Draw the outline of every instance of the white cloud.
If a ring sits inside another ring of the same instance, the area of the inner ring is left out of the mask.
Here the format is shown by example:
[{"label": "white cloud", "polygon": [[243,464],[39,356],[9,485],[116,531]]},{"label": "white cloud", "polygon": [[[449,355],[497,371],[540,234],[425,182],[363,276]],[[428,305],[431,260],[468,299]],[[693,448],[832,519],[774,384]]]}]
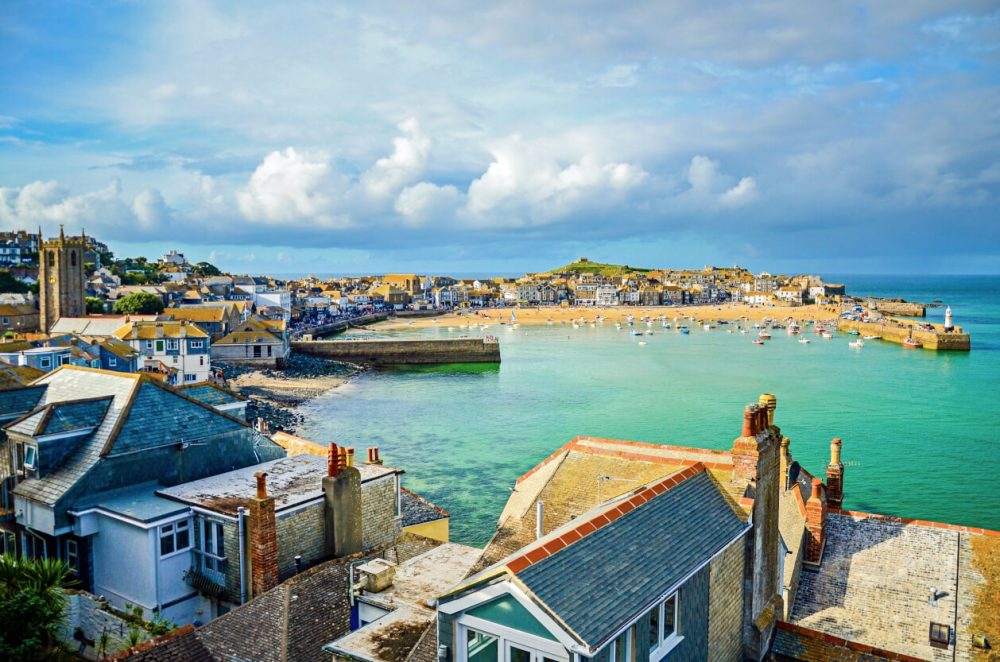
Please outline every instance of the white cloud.
[{"label": "white cloud", "polygon": [[137,218],[121,196],[122,192],[120,181],[113,178],[104,188],[78,195],[71,195],[68,190],[53,181],[36,181],[19,188],[0,188],[0,224],[13,229],[33,228],[42,225],[47,232],[55,231],[60,223],[73,228],[87,227],[94,231],[116,232],[131,225]]},{"label": "white cloud", "polygon": [[422,133],[418,121],[413,117],[399,124],[398,129],[404,134],[393,139],[394,149],[390,156],[379,159],[361,178],[361,185],[368,196],[377,199],[387,199],[393,197],[405,186],[418,180],[423,173],[431,146],[431,140]]},{"label": "white cloud", "polygon": [[743,177],[737,184],[722,194],[720,199],[723,204],[729,206],[739,206],[754,200],[757,196],[757,185],[754,177]]},{"label": "white cloud", "polygon": [[415,185],[404,188],[395,202],[395,209],[403,218],[405,223],[412,225],[422,225],[430,221],[451,221],[460,202],[461,195],[455,187],[450,185],[440,186],[427,182],[422,182]]},{"label": "white cloud", "polygon": [[334,199],[338,185],[325,159],[310,158],[290,147],[282,151],[275,151],[268,154],[252,175],[246,187],[236,193],[238,209],[249,219],[271,224],[277,224],[298,221],[312,221],[328,227],[345,227],[349,225],[347,218],[334,214]]},{"label": "white cloud", "polygon": [[606,203],[623,193],[640,185],[647,177],[646,170],[635,164],[605,161],[590,153],[563,167],[559,160],[515,136],[491,149],[493,161],[482,176],[471,183],[468,193],[467,210],[481,224],[541,225],[562,218],[588,201]]},{"label": "white cloud", "polygon": [[170,216],[169,210],[161,193],[155,189],[147,189],[136,196],[132,203],[131,208],[140,225],[148,229],[161,228],[169,222]]},{"label": "white cloud", "polygon": [[692,159],[687,170],[687,177],[690,187],[686,194],[688,199],[703,207],[712,207],[717,203],[727,207],[736,207],[749,203],[757,197],[758,193],[756,181],[753,177],[745,176],[736,183],[732,184],[734,178],[721,172],[718,162],[702,155],[696,155]]}]

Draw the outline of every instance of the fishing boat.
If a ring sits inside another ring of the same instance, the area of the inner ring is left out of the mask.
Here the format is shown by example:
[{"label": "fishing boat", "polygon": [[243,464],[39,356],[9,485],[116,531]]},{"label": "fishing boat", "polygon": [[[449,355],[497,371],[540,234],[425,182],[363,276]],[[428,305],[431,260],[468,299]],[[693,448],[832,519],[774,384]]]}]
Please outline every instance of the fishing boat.
[{"label": "fishing boat", "polygon": [[865,340],[880,340],[882,336],[876,335],[866,335],[862,337]]},{"label": "fishing boat", "polygon": [[793,323],[787,327],[787,331],[788,335],[796,335],[801,333],[801,327],[797,324]]},{"label": "fishing boat", "polygon": [[852,348],[861,349],[864,345],[864,343],[863,339],[859,339],[854,341],[849,342],[849,346]]},{"label": "fishing boat", "polygon": [[806,338],[800,338],[798,342],[801,344],[808,344],[812,341],[810,339]]},{"label": "fishing boat", "polygon": [[772,338],[771,334],[766,330],[761,330],[758,334],[758,338],[762,340],[767,340]]},{"label": "fishing boat", "polygon": [[827,340],[832,339],[833,335],[830,331],[827,330],[822,332],[822,337]]},{"label": "fishing boat", "polygon": [[678,326],[677,329],[678,332],[685,335],[690,333],[689,329],[685,326]]},{"label": "fishing boat", "polygon": [[851,329],[847,331],[847,334],[856,336],[861,335],[859,331],[855,329]]},{"label": "fishing boat", "polygon": [[634,330],[630,332],[630,335],[635,336],[642,336],[643,334],[642,332],[637,330]]},{"label": "fishing boat", "polygon": [[759,339],[754,339],[752,342],[753,344],[758,345],[763,345],[765,344],[763,340]]},{"label": "fishing boat", "polygon": [[709,331],[712,327],[709,323],[704,323],[703,325],[703,329],[706,331]]},{"label": "fishing boat", "polygon": [[905,339],[902,344],[904,348],[921,348],[922,344],[911,336]]}]

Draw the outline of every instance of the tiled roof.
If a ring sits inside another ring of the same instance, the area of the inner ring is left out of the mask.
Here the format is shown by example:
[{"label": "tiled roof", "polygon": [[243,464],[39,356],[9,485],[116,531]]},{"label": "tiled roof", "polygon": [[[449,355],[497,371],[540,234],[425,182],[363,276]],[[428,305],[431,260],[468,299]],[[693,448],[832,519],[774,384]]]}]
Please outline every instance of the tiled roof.
[{"label": "tiled roof", "polygon": [[227,316],[227,308],[212,306],[200,306],[194,307],[171,308],[164,311],[164,315],[170,315],[175,320],[185,320],[193,322],[221,322],[225,320]]},{"label": "tiled roof", "polygon": [[103,340],[100,344],[101,347],[118,357],[127,360],[137,357],[139,354],[132,346],[114,337],[110,337]]},{"label": "tiled roof", "polygon": [[4,391],[0,401],[0,420],[14,416],[21,416],[35,409],[44,394],[47,387],[43,385],[36,385]]},{"label": "tiled roof", "polygon": [[156,322],[129,322],[115,331],[113,335],[122,340],[151,340],[161,338],[208,338],[208,334],[193,324],[167,321],[158,321]]},{"label": "tiled roof", "polygon": [[402,486],[400,489],[401,497],[402,527],[412,526],[449,517],[449,513],[420,496]]},{"label": "tiled roof", "polygon": [[52,403],[43,407],[36,412],[9,426],[7,430],[34,437],[55,434],[97,427],[104,418],[111,401],[111,395],[91,399]]},{"label": "tiled roof", "polygon": [[705,468],[698,464],[652,484],[599,510],[594,516],[583,516],[527,548],[504,564],[534,595],[591,648],[599,647],[621,627],[636,617],[747,529]]},{"label": "tiled roof", "polygon": [[231,404],[247,401],[246,399],[233,392],[209,382],[203,382],[192,384],[179,386],[176,390],[191,398],[212,406]]},{"label": "tiled roof", "polygon": [[67,366],[63,366],[41,378],[36,383],[48,385],[40,405],[92,397],[111,396],[112,400],[103,421],[56,470],[42,479],[31,479],[23,481],[15,488],[15,494],[46,504],[53,505],[98,462],[106,444],[112,439],[119,420],[127,413],[132,399],[141,381],[139,375],[118,373]]},{"label": "tiled roof", "polygon": [[247,427],[244,423],[187,397],[178,397],[177,393],[151,380],[144,380],[132,402],[127,416],[111,446],[105,450],[105,454],[112,455],[160,446],[171,443],[194,442]]}]

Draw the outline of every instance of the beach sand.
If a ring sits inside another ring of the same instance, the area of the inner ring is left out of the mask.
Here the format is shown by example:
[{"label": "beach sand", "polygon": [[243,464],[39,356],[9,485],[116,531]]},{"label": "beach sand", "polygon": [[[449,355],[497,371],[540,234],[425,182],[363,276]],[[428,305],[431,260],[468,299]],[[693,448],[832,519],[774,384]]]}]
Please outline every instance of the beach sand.
[{"label": "beach sand", "polygon": [[564,307],[552,306],[494,309],[472,309],[433,317],[417,318],[393,318],[372,326],[376,329],[392,329],[466,325],[471,323],[484,324],[509,323],[512,310],[519,325],[544,325],[551,321],[556,324],[582,320],[588,323],[596,320],[598,316],[609,322],[625,322],[627,315],[631,314],[637,319],[647,317],[658,318],[664,315],[669,321],[674,318],[693,317],[697,320],[733,320],[745,317],[752,321],[760,321],[766,318],[781,320],[791,318],[798,321],[811,320],[836,320],[841,312],[836,307],[815,305],[797,306],[751,306],[744,304],[719,304],[721,305],[637,307],[627,306],[603,307]]}]

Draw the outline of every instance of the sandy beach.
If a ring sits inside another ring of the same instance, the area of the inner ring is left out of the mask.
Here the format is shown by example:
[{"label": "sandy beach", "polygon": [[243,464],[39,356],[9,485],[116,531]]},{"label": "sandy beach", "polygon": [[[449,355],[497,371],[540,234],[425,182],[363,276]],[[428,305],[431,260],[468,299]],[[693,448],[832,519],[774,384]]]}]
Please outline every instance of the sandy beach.
[{"label": "sandy beach", "polygon": [[722,304],[709,306],[605,307],[564,307],[553,306],[495,309],[468,310],[428,318],[396,318],[377,323],[373,328],[382,329],[419,328],[438,326],[455,326],[471,324],[507,324],[510,320],[512,310],[520,325],[544,325],[551,321],[555,324],[567,324],[575,321],[593,322],[599,317],[610,322],[625,322],[628,315],[633,315],[637,320],[645,317],[658,318],[664,315],[669,321],[674,318],[693,317],[697,320],[733,320],[744,318],[757,322],[767,318],[781,320],[792,318],[798,321],[811,320],[834,320],[840,315],[837,307],[813,305],[799,306],[751,306],[744,304]]}]

